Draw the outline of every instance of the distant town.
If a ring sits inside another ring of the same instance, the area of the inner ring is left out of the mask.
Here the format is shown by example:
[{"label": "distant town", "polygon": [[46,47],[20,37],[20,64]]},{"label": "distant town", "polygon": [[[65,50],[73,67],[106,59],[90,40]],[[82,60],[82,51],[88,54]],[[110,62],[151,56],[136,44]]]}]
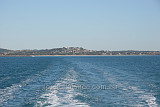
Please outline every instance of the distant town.
[{"label": "distant town", "polygon": [[81,55],[101,55],[105,56],[106,54],[106,56],[111,55],[160,55],[160,51],[138,51],[132,50],[116,51],[100,50],[91,50],[85,49],[81,47],[64,47],[60,48],[47,49],[37,50],[38,49],[30,50],[12,50],[4,49],[0,48],[0,56],[48,56],[65,55],[72,55],[76,56]]}]

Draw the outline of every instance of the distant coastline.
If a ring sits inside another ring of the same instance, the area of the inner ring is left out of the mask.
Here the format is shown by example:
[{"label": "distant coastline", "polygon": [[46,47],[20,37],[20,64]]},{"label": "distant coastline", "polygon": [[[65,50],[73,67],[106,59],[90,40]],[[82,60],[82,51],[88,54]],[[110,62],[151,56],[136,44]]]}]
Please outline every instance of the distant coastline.
[{"label": "distant coastline", "polygon": [[65,47],[61,48],[46,49],[40,50],[12,50],[4,49],[0,48],[0,56],[3,57],[8,57],[29,56],[134,56],[151,55],[160,55],[160,51],[137,51],[133,50],[117,51],[111,51],[99,50],[101,51],[97,50],[93,50],[85,49],[81,47]]},{"label": "distant coastline", "polygon": [[[31,57],[44,56],[148,56],[148,55],[33,55],[35,56],[31,55],[0,55],[0,57]],[[153,56],[154,55],[150,55],[149,56]]]}]

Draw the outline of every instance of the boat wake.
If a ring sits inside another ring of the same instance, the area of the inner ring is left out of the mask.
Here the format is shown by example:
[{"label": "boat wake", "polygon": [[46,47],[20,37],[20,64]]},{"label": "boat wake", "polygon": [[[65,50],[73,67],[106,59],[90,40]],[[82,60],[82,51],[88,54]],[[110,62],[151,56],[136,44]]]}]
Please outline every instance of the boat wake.
[{"label": "boat wake", "polygon": [[125,81],[125,83],[122,83],[124,82],[117,80],[121,78],[115,75],[110,74],[112,73],[104,73],[105,76],[107,76],[107,80],[112,84],[113,84],[118,87],[118,92],[119,90],[120,95],[122,98],[126,98],[125,102],[124,103],[129,106],[133,105],[132,106],[140,107],[145,106],[154,107],[158,107],[158,104],[156,102],[156,96],[155,98],[154,93],[148,92],[147,90],[143,89],[138,86],[131,85],[129,82]]},{"label": "boat wake", "polygon": [[0,97],[1,95],[0,100],[0,106],[1,106],[5,105],[8,101],[9,100],[15,99],[13,98],[15,97],[14,94],[27,84],[32,80],[28,79],[25,79],[27,80],[20,82],[22,83],[16,84],[12,84],[12,86],[8,87],[7,87],[4,89],[0,89]]},{"label": "boat wake", "polygon": [[76,71],[73,70],[75,69],[70,69],[65,76],[61,81],[57,81],[55,84],[55,85],[49,87],[45,93],[39,98],[39,100],[36,105],[39,106],[57,106],[74,107],[89,107],[89,105],[87,103],[79,101],[80,100],[74,99],[76,96],[82,96],[84,95],[80,93],[75,90],[74,88],[68,87],[68,85],[74,85],[77,81],[76,79],[78,75]]}]

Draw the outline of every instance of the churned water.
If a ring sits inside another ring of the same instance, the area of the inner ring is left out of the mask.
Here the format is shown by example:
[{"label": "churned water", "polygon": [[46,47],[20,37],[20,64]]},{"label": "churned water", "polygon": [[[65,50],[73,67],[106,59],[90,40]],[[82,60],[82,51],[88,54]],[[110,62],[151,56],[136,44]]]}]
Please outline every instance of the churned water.
[{"label": "churned water", "polygon": [[49,57],[0,57],[0,106],[3,107],[64,107],[111,107],[123,106],[128,107],[156,107],[160,106],[160,56],[51,56]]}]

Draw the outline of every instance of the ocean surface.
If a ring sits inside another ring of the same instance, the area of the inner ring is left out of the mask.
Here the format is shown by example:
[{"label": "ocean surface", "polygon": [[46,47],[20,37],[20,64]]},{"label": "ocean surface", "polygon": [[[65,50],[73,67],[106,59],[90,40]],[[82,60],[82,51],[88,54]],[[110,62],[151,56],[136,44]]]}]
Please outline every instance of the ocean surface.
[{"label": "ocean surface", "polygon": [[0,57],[0,107],[160,107],[160,56],[50,56],[48,57]]}]

